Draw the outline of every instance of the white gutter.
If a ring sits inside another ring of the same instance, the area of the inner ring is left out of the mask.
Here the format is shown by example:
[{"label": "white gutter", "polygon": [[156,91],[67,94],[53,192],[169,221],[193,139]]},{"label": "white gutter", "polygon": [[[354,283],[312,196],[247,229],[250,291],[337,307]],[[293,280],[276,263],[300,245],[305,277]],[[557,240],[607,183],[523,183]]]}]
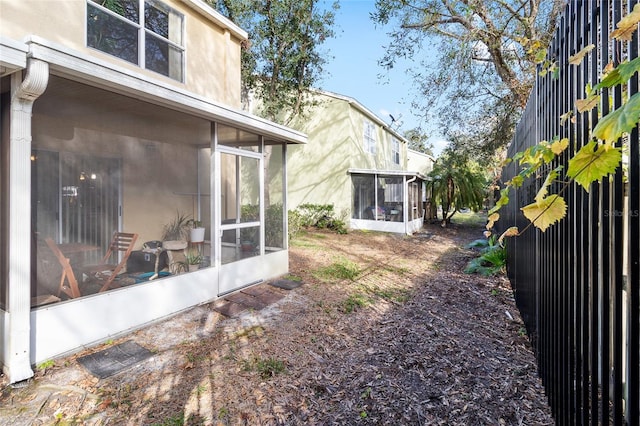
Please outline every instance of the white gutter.
[{"label": "white gutter", "polygon": [[47,62],[29,59],[24,80],[21,73],[14,73],[11,77],[11,91],[8,152],[9,173],[8,179],[9,185],[7,197],[9,206],[6,244],[8,248],[7,302],[8,322],[5,326],[3,356],[4,372],[12,383],[25,380],[33,376],[30,360],[31,350],[31,325],[30,321],[31,295],[30,275],[31,261],[31,228],[30,224],[31,212],[31,181],[32,111],[34,102],[46,89],[49,79],[49,70]]},{"label": "white gutter", "polygon": [[4,37],[0,36],[0,76],[4,76],[27,67],[27,56],[28,48],[26,44]]}]

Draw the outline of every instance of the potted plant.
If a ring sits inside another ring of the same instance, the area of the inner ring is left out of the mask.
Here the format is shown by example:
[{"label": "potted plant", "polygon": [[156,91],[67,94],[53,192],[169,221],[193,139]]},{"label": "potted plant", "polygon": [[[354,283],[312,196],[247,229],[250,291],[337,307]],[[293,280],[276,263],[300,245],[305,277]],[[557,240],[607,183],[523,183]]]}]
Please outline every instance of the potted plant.
[{"label": "potted plant", "polygon": [[189,250],[184,252],[185,258],[185,262],[187,266],[188,271],[193,271],[199,269],[203,259],[203,257],[198,250]]},{"label": "potted plant", "polygon": [[194,219],[190,219],[187,223],[189,228],[190,236],[190,241],[194,243],[204,242],[205,228],[202,226],[202,222]]},{"label": "potted plant", "polygon": [[162,240],[162,248],[167,252],[169,267],[171,273],[179,273],[184,268],[185,264],[183,261],[183,251],[187,248],[188,244],[187,240],[188,234],[188,217],[183,213],[176,211],[176,215],[163,227]]},{"label": "potted plant", "polygon": [[[183,213],[176,211],[176,214],[171,221],[164,225],[162,237],[163,243],[163,248],[171,250],[182,249],[186,248],[189,226],[189,218]],[[181,246],[181,248],[173,247],[175,246]]]}]

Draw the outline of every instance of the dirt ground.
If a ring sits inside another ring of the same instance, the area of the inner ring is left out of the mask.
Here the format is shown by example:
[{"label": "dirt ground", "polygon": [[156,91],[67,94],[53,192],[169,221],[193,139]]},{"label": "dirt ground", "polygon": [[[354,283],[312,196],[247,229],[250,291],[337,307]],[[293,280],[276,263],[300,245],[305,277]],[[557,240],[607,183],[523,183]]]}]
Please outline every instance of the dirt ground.
[{"label": "dirt ground", "polygon": [[506,278],[487,278],[463,273],[464,266],[474,253],[463,246],[482,235],[482,229],[460,225],[445,229],[433,224],[412,237],[357,231],[344,235],[321,231],[307,231],[291,243],[289,280],[301,280],[302,286],[282,293],[286,297],[264,309],[248,311],[229,319],[205,305],[111,343],[132,339],[154,352],[153,358],[122,373],[99,381],[76,363],[76,356],[56,360],[54,365],[39,369],[34,379],[19,389],[3,383],[0,398],[0,424],[235,425],[356,425],[360,424],[417,425],[554,425],[536,370],[535,361]]}]

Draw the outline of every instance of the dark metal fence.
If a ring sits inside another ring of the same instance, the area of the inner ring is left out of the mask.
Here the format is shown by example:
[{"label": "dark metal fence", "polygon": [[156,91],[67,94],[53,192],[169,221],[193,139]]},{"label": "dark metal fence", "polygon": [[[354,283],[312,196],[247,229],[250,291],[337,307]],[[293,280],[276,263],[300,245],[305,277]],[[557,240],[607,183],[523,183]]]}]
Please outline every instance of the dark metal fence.
[{"label": "dark metal fence", "polygon": [[[636,425],[640,424],[640,167],[639,136],[637,128],[618,145],[624,147],[624,170],[591,186],[588,193],[574,183],[563,195],[568,203],[567,218],[543,232],[530,228],[522,236],[508,239],[508,274],[515,291],[516,299],[537,356],[539,372],[557,423],[584,425],[593,424]],[[622,87],[602,91],[599,107],[584,113],[576,113],[575,100],[585,98],[585,85],[596,86],[606,65],[634,59],[638,56],[638,34],[629,42],[620,42],[609,37],[619,20],[631,11],[638,0],[569,0],[548,52],[548,59],[556,62],[559,68],[558,79],[551,76],[539,77],[510,147],[509,156],[545,140],[550,141],[556,136],[570,139],[570,147],[559,160],[567,169],[567,159],[589,141],[590,133],[600,117],[617,108],[638,90],[638,74]],[[527,181],[501,212],[500,227],[517,226],[522,229],[527,225],[519,207],[529,204],[543,183],[544,176]],[[592,43],[596,46],[578,66],[568,64],[569,57]],[[503,182],[518,173],[516,163],[503,170]],[[560,123],[560,116],[573,109],[574,122]]]}]

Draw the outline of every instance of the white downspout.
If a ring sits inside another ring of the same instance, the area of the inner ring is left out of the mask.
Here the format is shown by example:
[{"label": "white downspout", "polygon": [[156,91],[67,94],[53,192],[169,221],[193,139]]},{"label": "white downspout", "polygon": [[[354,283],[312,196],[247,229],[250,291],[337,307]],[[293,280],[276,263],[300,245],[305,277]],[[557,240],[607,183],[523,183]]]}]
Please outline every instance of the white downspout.
[{"label": "white downspout", "polygon": [[12,78],[12,92],[10,112],[9,146],[8,229],[7,237],[8,257],[8,275],[7,279],[8,293],[8,322],[4,337],[5,348],[4,371],[11,384],[33,377],[30,360],[31,352],[30,344],[31,256],[31,242],[32,238],[31,219],[31,182],[32,110],[34,102],[46,89],[49,77],[49,63],[33,59],[28,59],[26,77],[21,82],[21,73],[13,73]]},{"label": "white downspout", "polygon": [[405,179],[404,192],[405,193],[404,200],[404,204],[403,208],[404,212],[403,216],[405,230],[405,234],[409,235],[408,228],[408,219],[409,215],[408,214],[409,194],[408,187],[409,189],[409,184],[413,182],[417,179],[417,175],[408,180],[406,180],[406,176],[405,175]]}]

